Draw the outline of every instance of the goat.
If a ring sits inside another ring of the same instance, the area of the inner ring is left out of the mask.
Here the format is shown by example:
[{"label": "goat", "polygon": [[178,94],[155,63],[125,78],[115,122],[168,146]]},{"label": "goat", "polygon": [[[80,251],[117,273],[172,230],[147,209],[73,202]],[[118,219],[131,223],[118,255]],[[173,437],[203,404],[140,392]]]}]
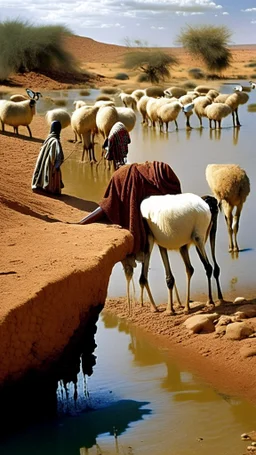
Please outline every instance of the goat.
[{"label": "goat", "polygon": [[[143,294],[145,286],[148,293],[151,305],[152,311],[158,311],[153,298],[148,282],[148,271],[150,258],[154,243],[158,245],[165,269],[167,286],[169,290],[168,298],[168,302],[166,310],[168,314],[174,314],[173,301],[173,288],[175,288],[179,305],[180,301],[175,285],[175,280],[170,267],[167,250],[179,250],[186,268],[187,278],[187,291],[185,307],[185,312],[189,313],[190,309],[189,305],[190,299],[190,283],[194,270],[191,264],[189,256],[188,248],[191,244],[195,245],[200,259],[204,266],[206,272],[208,283],[208,304],[214,305],[212,294],[211,285],[212,267],[207,256],[204,246],[209,234],[211,248],[211,252],[214,264],[214,276],[217,286],[218,300],[223,301],[222,293],[219,280],[220,268],[217,263],[215,255],[215,246],[217,225],[218,209],[218,204],[216,199],[211,196],[203,196],[202,198],[192,193],[184,193],[175,195],[153,196],[143,200],[141,204],[141,213],[146,222],[149,229],[148,234],[148,247],[147,251],[143,252],[142,258],[138,259],[142,264],[140,279],[141,293],[141,305],[143,305]],[[134,264],[131,263],[131,257],[127,257],[122,262],[127,282],[127,291],[129,310],[130,308],[129,283],[132,277]]]}]

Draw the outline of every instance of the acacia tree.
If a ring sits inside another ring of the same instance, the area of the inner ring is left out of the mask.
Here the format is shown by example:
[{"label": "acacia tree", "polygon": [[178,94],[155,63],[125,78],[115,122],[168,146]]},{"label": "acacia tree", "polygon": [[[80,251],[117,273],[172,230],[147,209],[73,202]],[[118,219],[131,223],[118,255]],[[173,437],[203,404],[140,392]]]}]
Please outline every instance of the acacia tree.
[{"label": "acacia tree", "polygon": [[130,69],[139,69],[142,73],[146,75],[146,80],[152,83],[158,83],[170,77],[170,67],[178,63],[178,59],[173,56],[160,51],[142,50],[138,51],[126,52],[124,59],[124,64],[125,68]]},{"label": "acacia tree", "polygon": [[181,44],[185,48],[193,55],[201,58],[206,66],[208,70],[220,72],[231,65],[232,54],[228,47],[228,44],[232,33],[226,26],[200,26],[194,27],[188,26],[184,29],[182,29],[176,40],[177,44]]}]

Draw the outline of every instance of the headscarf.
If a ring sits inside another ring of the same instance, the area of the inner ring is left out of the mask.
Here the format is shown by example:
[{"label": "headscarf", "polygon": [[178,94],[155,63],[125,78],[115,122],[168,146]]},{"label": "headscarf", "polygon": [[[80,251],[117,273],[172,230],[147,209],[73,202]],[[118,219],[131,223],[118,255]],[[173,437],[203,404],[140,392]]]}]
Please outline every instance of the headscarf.
[{"label": "headscarf", "polygon": [[50,134],[56,135],[54,136],[59,139],[60,137],[61,128],[61,124],[60,121],[56,120],[51,123]]}]

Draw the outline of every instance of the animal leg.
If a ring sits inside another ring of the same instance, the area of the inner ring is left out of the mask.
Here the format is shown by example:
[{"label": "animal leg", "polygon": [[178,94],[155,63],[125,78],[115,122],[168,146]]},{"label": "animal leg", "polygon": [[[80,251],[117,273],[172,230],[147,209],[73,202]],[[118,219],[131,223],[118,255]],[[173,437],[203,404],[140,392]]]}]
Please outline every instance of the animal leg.
[{"label": "animal leg", "polygon": [[139,281],[141,289],[141,306],[143,306],[144,302],[143,295],[144,297],[144,288],[146,288],[150,301],[152,312],[157,312],[158,310],[155,303],[149,286],[148,279],[148,274],[150,258],[154,243],[154,239],[150,234],[148,237],[149,246],[148,247],[148,251],[145,252],[144,256],[144,260],[142,264],[141,274],[140,277]]},{"label": "animal leg", "polygon": [[185,313],[189,313],[190,309],[189,305],[190,299],[190,286],[191,278],[194,272],[194,269],[190,261],[188,249],[187,245],[183,245],[179,250],[183,260],[186,268],[187,280],[186,302],[185,305]]},{"label": "animal leg", "polygon": [[226,224],[227,226],[229,241],[229,252],[232,252],[234,247],[233,240],[233,227],[232,229],[233,221],[233,215],[232,213],[233,207],[230,206],[226,201],[222,201],[222,205],[225,217]]},{"label": "animal leg", "polygon": [[199,257],[203,264],[206,272],[208,283],[208,300],[207,304],[210,305],[214,305],[214,302],[212,296],[211,281],[212,271],[212,267],[207,257],[203,242],[201,240],[197,240],[197,239],[193,241],[195,241],[197,253],[198,253]]},{"label": "animal leg", "polygon": [[216,234],[217,228],[217,222],[218,212],[213,214],[212,215],[212,224],[210,230],[210,242],[212,258],[214,263],[214,270],[213,274],[216,281],[218,298],[221,301],[223,301],[223,297],[219,280],[220,271],[220,267],[217,263],[215,253]]},{"label": "animal leg", "polygon": [[179,128],[178,129],[178,124],[176,119],[173,121],[175,122],[176,130],[177,132]]},{"label": "animal leg", "polygon": [[159,246],[160,253],[162,258],[165,270],[166,276],[166,281],[169,293],[168,294],[168,301],[166,311],[166,313],[171,314],[175,314],[175,312],[173,306],[173,289],[175,282],[175,280],[170,267],[168,255],[167,250],[164,248]]},{"label": "animal leg", "polygon": [[235,112],[236,122],[236,126],[241,126],[238,115],[238,109],[236,109]]},{"label": "animal leg", "polygon": [[[28,133],[29,131],[29,135],[32,139],[32,135],[31,130],[29,126],[30,125],[27,125]],[[18,126],[17,128],[17,135],[18,133]]]},{"label": "animal leg", "polygon": [[235,252],[239,251],[239,249],[237,241],[237,237],[239,226],[239,222],[242,209],[243,205],[243,203],[237,206],[235,216],[233,216],[233,223],[232,227],[233,231],[234,241],[233,251]]},{"label": "animal leg", "polygon": [[133,277],[133,270],[136,265],[135,258],[132,262],[130,256],[127,256],[122,262],[121,260],[122,263],[126,279],[126,289],[128,305],[128,313],[131,314],[131,306],[130,287],[130,283]]}]

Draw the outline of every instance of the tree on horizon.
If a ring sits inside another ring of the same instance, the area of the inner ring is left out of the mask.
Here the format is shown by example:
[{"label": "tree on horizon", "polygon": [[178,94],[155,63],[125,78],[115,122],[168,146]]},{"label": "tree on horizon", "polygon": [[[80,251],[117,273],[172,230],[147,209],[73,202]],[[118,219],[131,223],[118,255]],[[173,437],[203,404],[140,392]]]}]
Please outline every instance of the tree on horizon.
[{"label": "tree on horizon", "polygon": [[161,51],[153,51],[149,49],[143,50],[134,51],[130,51],[125,54],[124,60],[124,64],[125,68],[133,70],[138,68],[142,73],[144,80],[153,83],[158,83],[166,79],[170,78],[170,70],[171,66],[178,64],[178,59],[174,56],[165,53]]},{"label": "tree on horizon", "polygon": [[188,50],[191,55],[201,58],[206,67],[210,71],[215,71],[220,72],[227,68],[231,65],[232,58],[232,54],[228,46],[232,33],[226,26],[209,26],[205,25],[193,27],[188,25],[186,28],[182,29],[176,39],[176,43],[181,45]]}]

